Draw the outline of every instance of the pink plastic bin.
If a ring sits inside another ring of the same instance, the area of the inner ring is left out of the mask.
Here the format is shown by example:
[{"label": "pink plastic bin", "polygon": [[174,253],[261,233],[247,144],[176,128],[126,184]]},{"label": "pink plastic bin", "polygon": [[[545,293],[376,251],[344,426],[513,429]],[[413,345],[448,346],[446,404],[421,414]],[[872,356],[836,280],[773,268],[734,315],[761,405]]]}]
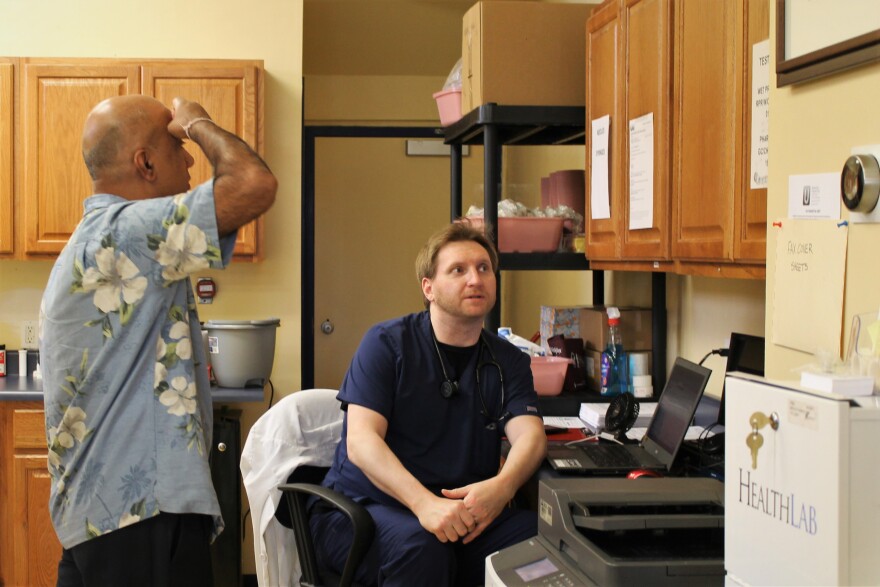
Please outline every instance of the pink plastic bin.
[{"label": "pink plastic bin", "polygon": [[[498,251],[503,252],[556,252],[560,244],[564,222],[564,218],[528,217],[503,217],[498,219],[499,226],[498,233]],[[468,222],[480,229],[483,225],[483,219],[479,217],[467,217]]]},{"label": "pink plastic bin", "polygon": [[571,362],[571,359],[562,357],[531,357],[531,368],[533,376],[535,389],[538,395],[549,396],[554,396],[561,393],[568,366]]},{"label": "pink plastic bin", "polygon": [[448,126],[459,120],[462,116],[461,109],[461,89],[450,89],[434,93],[433,96],[437,103],[441,124],[443,126]]}]

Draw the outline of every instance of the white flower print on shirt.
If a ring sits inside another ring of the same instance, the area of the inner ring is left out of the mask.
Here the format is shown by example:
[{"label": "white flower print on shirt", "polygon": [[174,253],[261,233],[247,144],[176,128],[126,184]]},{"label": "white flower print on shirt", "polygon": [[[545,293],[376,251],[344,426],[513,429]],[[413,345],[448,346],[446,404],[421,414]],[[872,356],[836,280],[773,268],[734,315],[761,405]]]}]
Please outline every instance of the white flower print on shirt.
[{"label": "white flower print on shirt", "polygon": [[205,256],[208,250],[207,238],[203,231],[195,225],[187,224],[173,224],[168,228],[166,240],[159,245],[156,254],[157,261],[164,267],[162,275],[166,282],[171,282],[186,278],[190,274],[209,267],[209,260]]},{"label": "white flower print on shirt", "polygon": [[112,237],[107,234],[102,240],[100,249],[95,255],[96,266],[84,268],[78,261],[74,263],[74,277],[70,292],[94,292],[93,303],[102,314],[102,318],[87,322],[86,326],[101,325],[105,339],[113,337],[112,326],[108,318],[110,314],[118,313],[122,327],[126,325],[132,317],[135,306],[143,297],[148,285],[148,279],[140,273],[139,267],[123,252],[116,250]]},{"label": "white flower print on shirt", "polygon": [[63,494],[66,486],[66,481],[71,473],[64,467],[63,458],[77,443],[82,444],[91,433],[86,424],[87,415],[85,411],[78,407],[73,406],[66,409],[59,424],[48,428],[48,453],[49,471],[56,485],[57,494]]},{"label": "white flower print on shirt", "polygon": [[169,332],[169,337],[173,340],[177,341],[174,351],[178,358],[182,360],[189,360],[192,356],[192,342],[190,337],[188,321],[177,321],[172,327]]},{"label": "white flower print on shirt", "polygon": [[189,210],[183,202],[184,193],[173,199],[177,206],[173,214],[163,222],[167,230],[165,235],[149,235],[148,240],[148,247],[156,253],[156,259],[163,267],[162,276],[168,284],[185,278],[192,273],[209,267],[211,261],[221,260],[221,254],[218,248],[209,244],[206,234],[199,227],[189,224]]},{"label": "white flower print on shirt", "polygon": [[73,448],[75,441],[82,442],[85,438],[88,432],[85,422],[86,414],[80,407],[71,407],[65,412],[61,421],[57,427],[50,430],[55,432],[55,437],[59,445],[67,449]]},{"label": "white flower print on shirt", "polygon": [[160,394],[159,400],[163,405],[168,406],[168,413],[177,416],[182,416],[195,413],[197,408],[196,395],[196,386],[194,382],[188,382],[186,378],[178,375],[171,380],[171,386]]},{"label": "white flower print on shirt", "polygon": [[95,256],[97,267],[88,267],[83,275],[82,286],[85,291],[95,291],[94,304],[104,313],[119,312],[123,305],[132,306],[142,298],[147,285],[147,278],[140,275],[139,269],[128,257],[124,252],[116,253],[112,247],[100,249]]}]

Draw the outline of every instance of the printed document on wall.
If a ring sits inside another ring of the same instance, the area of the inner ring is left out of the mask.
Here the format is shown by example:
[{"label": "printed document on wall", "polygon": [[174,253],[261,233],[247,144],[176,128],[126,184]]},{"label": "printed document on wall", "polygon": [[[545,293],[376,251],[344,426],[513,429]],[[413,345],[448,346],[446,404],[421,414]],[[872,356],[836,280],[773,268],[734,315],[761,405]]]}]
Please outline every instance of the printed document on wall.
[{"label": "printed document on wall", "polygon": [[629,171],[629,230],[653,228],[653,191],[654,165],[653,112],[629,121],[630,145],[629,156],[630,160]]},{"label": "printed document on wall", "polygon": [[753,45],[752,74],[751,148],[750,187],[754,189],[766,188],[768,184],[769,107],[770,79],[770,44],[769,39]]},{"label": "printed document on wall", "polygon": [[844,284],[848,227],[835,220],[807,220],[785,219],[773,224],[777,231],[776,246],[775,286],[773,308],[772,343],[810,353],[824,351],[839,358],[842,326]]},{"label": "printed document on wall", "polygon": [[592,219],[610,219],[609,172],[609,150],[610,116],[606,115],[592,121],[592,135],[590,209]]}]

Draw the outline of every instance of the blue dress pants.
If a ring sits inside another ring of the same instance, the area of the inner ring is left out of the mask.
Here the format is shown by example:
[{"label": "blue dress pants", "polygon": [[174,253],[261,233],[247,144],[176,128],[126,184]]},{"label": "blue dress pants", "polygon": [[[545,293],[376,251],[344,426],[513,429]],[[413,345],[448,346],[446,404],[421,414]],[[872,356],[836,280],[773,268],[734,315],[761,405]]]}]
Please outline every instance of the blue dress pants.
[{"label": "blue dress pants", "polygon": [[[482,585],[485,577],[485,558],[496,551],[535,536],[537,532],[537,514],[531,511],[506,509],[473,541],[464,546],[460,541],[443,543],[421,526],[417,518],[408,510],[402,508],[370,503],[364,504],[375,521],[376,532],[372,545],[356,575],[356,581],[361,584],[388,587],[437,587]],[[313,509],[310,520],[319,567],[341,573],[352,538],[351,523],[345,515],[337,511],[323,511],[319,507]]]}]

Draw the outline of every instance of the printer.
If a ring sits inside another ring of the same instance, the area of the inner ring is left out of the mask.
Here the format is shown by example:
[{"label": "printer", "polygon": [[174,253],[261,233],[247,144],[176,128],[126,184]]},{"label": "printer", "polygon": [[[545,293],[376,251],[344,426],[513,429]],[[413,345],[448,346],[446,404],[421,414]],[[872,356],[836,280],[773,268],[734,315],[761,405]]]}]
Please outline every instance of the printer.
[{"label": "printer", "polygon": [[540,480],[538,500],[538,536],[491,554],[486,560],[485,587],[557,586],[670,585],[722,585],[724,581],[724,484],[712,478],[594,478],[554,478]]}]

